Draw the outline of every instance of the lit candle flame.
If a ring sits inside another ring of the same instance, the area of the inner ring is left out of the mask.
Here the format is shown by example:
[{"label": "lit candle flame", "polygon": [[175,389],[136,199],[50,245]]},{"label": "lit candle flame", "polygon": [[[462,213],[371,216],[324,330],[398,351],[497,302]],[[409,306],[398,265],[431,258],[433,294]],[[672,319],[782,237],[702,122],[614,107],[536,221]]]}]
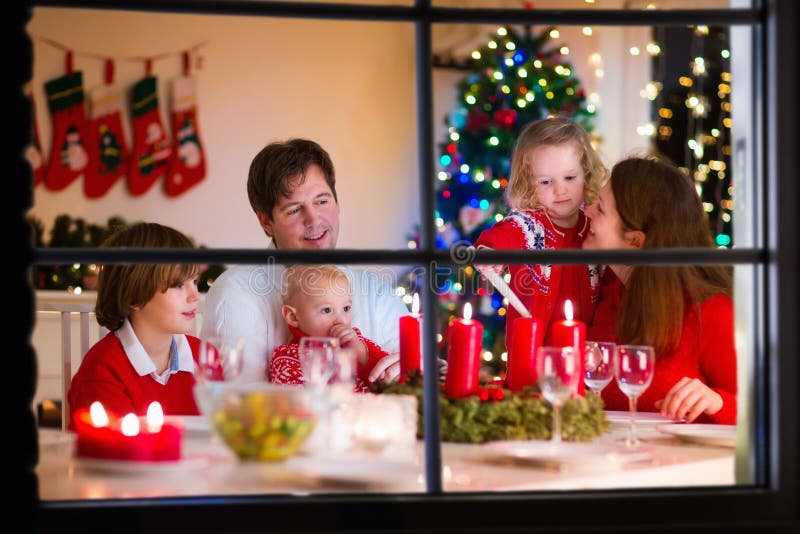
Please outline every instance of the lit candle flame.
[{"label": "lit candle flame", "polygon": [[573,321],[574,315],[573,306],[571,300],[567,299],[565,302],[564,307],[564,311],[565,319],[569,321]]},{"label": "lit candle flame", "polygon": [[135,436],[139,434],[139,421],[137,416],[133,413],[129,413],[122,418],[121,425],[121,431],[123,435],[128,436]]},{"label": "lit candle flame", "polygon": [[468,301],[464,306],[463,311],[463,319],[466,320],[470,320],[472,316],[472,310],[471,305]]},{"label": "lit candle flame", "polygon": [[162,407],[158,402],[154,401],[149,406],[147,412],[146,419],[148,430],[151,432],[159,432],[164,422],[164,415]]},{"label": "lit candle flame", "polygon": [[98,401],[96,401],[91,404],[90,409],[90,415],[91,421],[94,427],[98,428],[107,426],[109,422],[109,419],[107,414],[101,403]]},{"label": "lit candle flame", "polygon": [[414,293],[412,301],[412,313],[417,314],[415,313],[419,313],[420,304],[419,303],[419,297],[417,293]]}]

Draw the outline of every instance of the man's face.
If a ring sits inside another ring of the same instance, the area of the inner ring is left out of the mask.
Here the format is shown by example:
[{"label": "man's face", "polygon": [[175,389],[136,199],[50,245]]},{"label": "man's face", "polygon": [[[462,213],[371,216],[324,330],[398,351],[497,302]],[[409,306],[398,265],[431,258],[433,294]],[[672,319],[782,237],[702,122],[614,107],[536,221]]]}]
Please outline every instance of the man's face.
[{"label": "man's face", "polygon": [[316,165],[311,165],[306,171],[303,184],[295,185],[289,197],[280,199],[273,209],[271,218],[261,212],[257,214],[262,227],[273,239],[277,249],[331,249],[335,247],[339,229],[339,207],[321,169]]}]

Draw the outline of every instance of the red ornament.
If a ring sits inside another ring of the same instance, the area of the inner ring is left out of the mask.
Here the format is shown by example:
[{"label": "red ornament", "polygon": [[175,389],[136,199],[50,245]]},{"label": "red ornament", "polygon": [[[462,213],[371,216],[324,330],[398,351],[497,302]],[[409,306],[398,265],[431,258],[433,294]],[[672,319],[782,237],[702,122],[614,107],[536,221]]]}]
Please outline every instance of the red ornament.
[{"label": "red ornament", "polygon": [[478,392],[478,397],[481,402],[485,402],[492,401],[494,402],[503,400],[505,398],[505,394],[501,386],[495,385],[502,383],[495,380],[491,386],[479,388]]},{"label": "red ornament", "polygon": [[509,129],[513,126],[517,119],[517,114],[516,110],[510,109],[502,109],[497,111],[494,115],[495,123],[497,126]]},{"label": "red ornament", "polygon": [[488,125],[489,121],[489,116],[485,112],[475,109],[474,109],[468,114],[467,121],[465,127],[466,130],[472,132],[478,131]]}]

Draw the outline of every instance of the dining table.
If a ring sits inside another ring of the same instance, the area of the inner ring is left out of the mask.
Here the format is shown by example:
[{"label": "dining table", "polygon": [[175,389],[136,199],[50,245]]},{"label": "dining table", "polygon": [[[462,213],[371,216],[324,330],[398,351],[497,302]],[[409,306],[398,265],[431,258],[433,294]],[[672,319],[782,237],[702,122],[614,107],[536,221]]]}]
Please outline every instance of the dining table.
[{"label": "dining table", "polygon": [[[41,501],[81,501],[85,500],[279,494],[301,496],[332,493],[426,493],[424,442],[418,439],[402,449],[340,451],[334,455],[302,453],[280,462],[240,461],[201,418],[186,418],[181,460],[169,462],[106,461],[76,457],[74,433],[42,427],[39,437],[40,456],[37,468]],[[637,426],[642,443],[633,449],[625,444],[627,425],[624,414],[609,412],[610,430],[589,443],[534,441],[501,441],[479,444],[441,442],[442,483],[444,492],[498,492],[710,486],[735,485],[736,427],[682,424],[643,418]]]}]

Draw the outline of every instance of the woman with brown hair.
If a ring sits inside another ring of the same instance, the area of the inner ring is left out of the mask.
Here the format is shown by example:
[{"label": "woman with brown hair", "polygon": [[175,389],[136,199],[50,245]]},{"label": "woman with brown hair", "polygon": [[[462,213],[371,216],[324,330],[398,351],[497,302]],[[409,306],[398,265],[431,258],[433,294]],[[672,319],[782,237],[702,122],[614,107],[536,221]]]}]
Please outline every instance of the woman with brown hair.
[{"label": "woman with brown hair", "polygon": [[[654,346],[657,356],[653,382],[637,401],[642,411],[660,411],[664,416],[679,420],[734,424],[736,420],[736,357],[733,328],[732,275],[729,267],[713,265],[608,265],[603,275],[600,300],[588,336],[593,339]],[[654,158],[627,158],[613,167],[610,179],[601,190],[598,200],[585,210],[591,221],[588,235],[583,244],[583,249],[624,249],[713,247],[707,219],[700,200],[690,179],[674,165]],[[628,399],[613,383],[602,392],[608,410],[627,409]]]}]

